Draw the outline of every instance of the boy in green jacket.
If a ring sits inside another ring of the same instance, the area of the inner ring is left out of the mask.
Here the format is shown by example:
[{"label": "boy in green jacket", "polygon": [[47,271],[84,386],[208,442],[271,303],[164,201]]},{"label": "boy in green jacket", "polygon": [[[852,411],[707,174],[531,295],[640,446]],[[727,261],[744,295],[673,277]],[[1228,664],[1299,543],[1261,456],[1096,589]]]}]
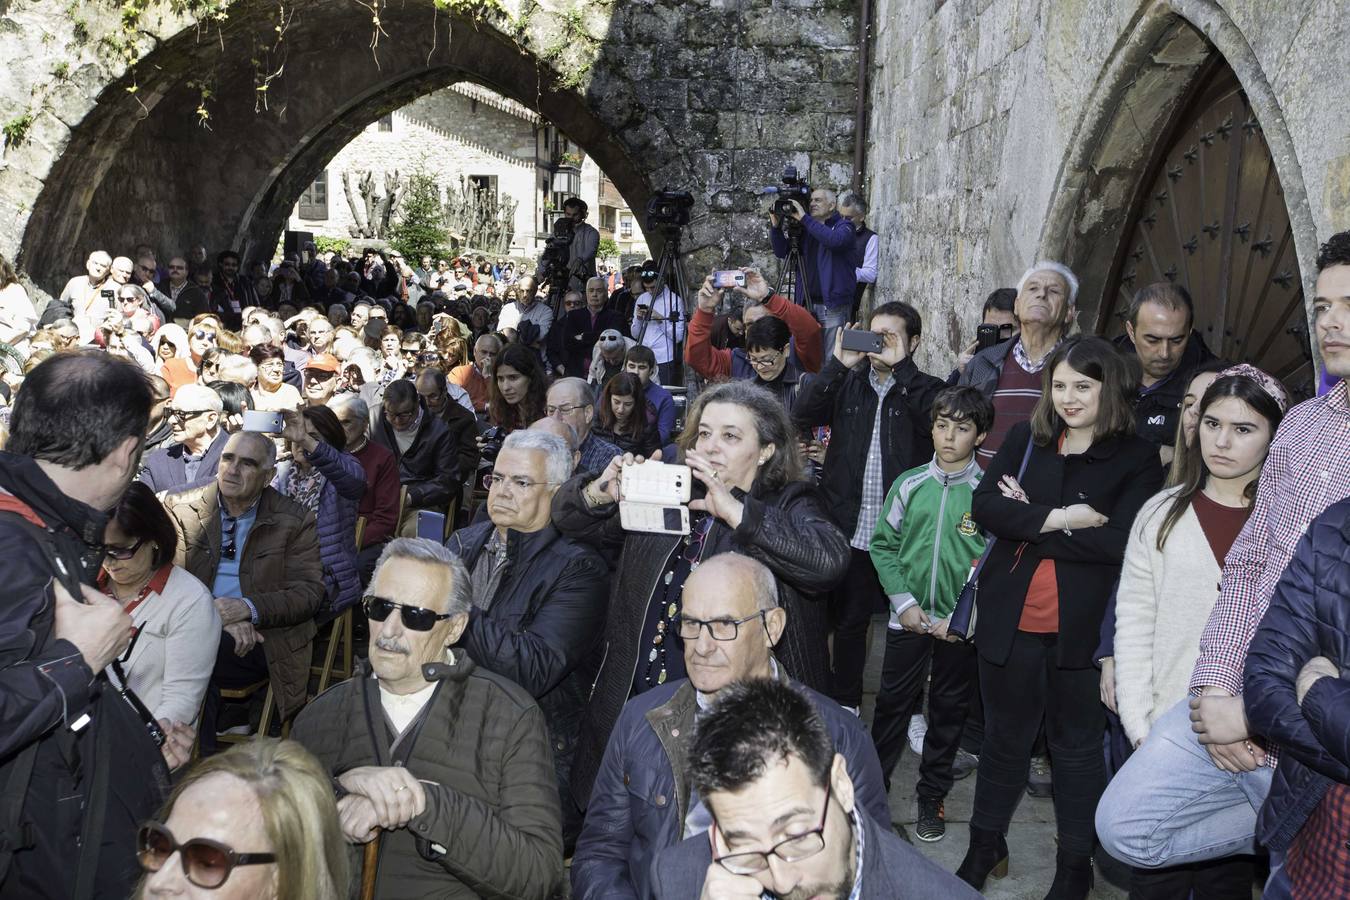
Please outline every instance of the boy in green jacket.
[{"label": "boy in green jacket", "polygon": [[975,460],[975,451],[987,435],[995,415],[991,402],[972,387],[950,387],[937,394],[932,407],[932,437],[936,455],[929,463],[901,473],[888,492],[871,542],[870,555],[892,609],[872,733],[888,789],[890,776],[904,749],[910,715],[920,711],[925,676],[931,660],[928,723],[920,768],[916,835],[923,841],[939,841],[945,833],[943,800],[954,782],[952,768],[976,675],[975,646],[947,635],[948,620],[975,561],[984,552],[984,538],[971,518],[971,498],[983,472]]}]

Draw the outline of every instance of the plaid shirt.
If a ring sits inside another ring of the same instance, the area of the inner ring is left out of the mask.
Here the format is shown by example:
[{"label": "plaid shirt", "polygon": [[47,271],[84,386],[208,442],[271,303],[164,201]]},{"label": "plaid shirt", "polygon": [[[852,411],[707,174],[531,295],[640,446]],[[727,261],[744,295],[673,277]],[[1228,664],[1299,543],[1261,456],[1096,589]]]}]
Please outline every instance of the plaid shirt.
[{"label": "plaid shirt", "polygon": [[876,371],[869,366],[868,371],[869,382],[878,397],[867,458],[864,471],[860,503],[855,530],[851,540],[851,546],[860,550],[868,550],[880,514],[887,487],[883,483],[883,472],[881,442],[881,423],[885,398],[895,384],[895,378],[890,376],[883,382],[878,379]]},{"label": "plaid shirt", "polygon": [[622,450],[610,442],[591,432],[578,448],[580,457],[578,472],[602,473],[616,455],[622,455]]},{"label": "plaid shirt", "polygon": [[1346,897],[1350,892],[1350,850],[1345,839],[1350,832],[1350,786],[1333,783],[1325,793],[1322,800],[1303,825],[1287,853],[1284,874],[1293,896],[1304,898]]},{"label": "plaid shirt", "polygon": [[1225,559],[1220,595],[1200,639],[1200,653],[1189,684],[1193,693],[1213,684],[1235,696],[1241,694],[1247,650],[1283,572],[1310,523],[1330,505],[1350,495],[1350,400],[1347,396],[1347,382],[1342,379],[1330,393],[1302,403],[1288,413],[1272,443],[1261,476],[1251,516]]}]

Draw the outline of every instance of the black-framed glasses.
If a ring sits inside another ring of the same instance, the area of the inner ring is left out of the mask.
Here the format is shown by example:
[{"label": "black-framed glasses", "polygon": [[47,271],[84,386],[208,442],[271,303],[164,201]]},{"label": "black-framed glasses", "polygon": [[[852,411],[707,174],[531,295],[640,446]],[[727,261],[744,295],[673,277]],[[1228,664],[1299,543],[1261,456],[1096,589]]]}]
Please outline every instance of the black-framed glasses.
[{"label": "black-framed glasses", "polygon": [[416,416],[419,410],[416,405],[410,409],[403,411],[395,411],[386,407],[384,411],[386,418],[393,424],[401,424],[411,422]]},{"label": "black-framed glasses", "polygon": [[729,872],[739,875],[752,875],[766,869],[769,865],[768,856],[773,855],[789,863],[794,863],[818,854],[825,846],[823,834],[830,807],[831,786],[827,780],[824,806],[819,823],[816,828],[801,834],[785,838],[766,851],[737,852],[715,857],[715,861]]},{"label": "black-framed glasses", "polygon": [[199,416],[217,411],[213,410],[190,410],[170,409],[166,411],[167,417],[184,423]]},{"label": "black-framed glasses", "polygon": [[368,619],[375,622],[384,622],[395,609],[400,610],[403,626],[409,630],[425,632],[431,630],[437,621],[452,618],[452,613],[440,613],[420,607],[407,605],[373,595],[368,595],[363,598],[363,608]]},{"label": "black-framed glasses", "polygon": [[493,472],[484,476],[482,480],[483,487],[489,489],[501,486],[503,483],[507,483],[513,491],[525,491],[541,485],[557,485],[561,482],[547,481],[534,481],[523,476],[503,476]]},{"label": "black-framed glasses", "polygon": [[700,620],[677,613],[675,619],[675,625],[681,639],[690,643],[697,641],[703,628],[706,628],[713,639],[720,642],[731,641],[737,638],[740,625],[758,618],[763,618],[766,614],[765,610],[758,611],[740,619],[730,619]]},{"label": "black-framed glasses", "polygon": [[110,545],[105,545],[104,550],[107,555],[113,559],[123,561],[131,559],[149,539],[147,538],[142,538],[129,547],[121,547]]},{"label": "black-framed glasses", "polygon": [[234,560],[236,557],[236,533],[238,521],[237,518],[227,516],[225,525],[222,530],[221,554],[224,559]]},{"label": "black-framed glasses", "polygon": [[581,404],[546,405],[545,410],[546,416],[551,418],[560,414],[566,415],[576,410],[585,408],[591,404],[579,403]]},{"label": "black-framed glasses", "polygon": [[184,874],[192,885],[206,889],[217,889],[227,881],[233,869],[238,866],[266,864],[276,862],[276,855],[272,853],[240,853],[225,844],[205,838],[193,838],[180,844],[166,826],[156,821],[147,821],[138,830],[138,859],[143,869],[149,872],[158,872],[176,851],[179,855]]}]

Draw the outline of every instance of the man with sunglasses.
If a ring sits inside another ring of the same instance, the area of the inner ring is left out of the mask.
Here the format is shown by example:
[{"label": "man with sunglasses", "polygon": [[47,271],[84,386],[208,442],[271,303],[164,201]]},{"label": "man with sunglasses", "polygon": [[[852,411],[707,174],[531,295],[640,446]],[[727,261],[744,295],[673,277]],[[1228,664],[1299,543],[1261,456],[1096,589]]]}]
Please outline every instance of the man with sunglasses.
[{"label": "man with sunglasses", "polygon": [[305,703],[316,614],[325,592],[314,513],[269,486],[276,472],[276,445],[267,435],[241,431],[227,437],[215,479],[210,483],[171,497],[168,507],[180,540],[175,562],[210,587],[224,629],[204,704],[200,742],[204,752],[214,751],[221,688],[239,688],[269,677],[282,721],[291,718]]},{"label": "man with sunglasses", "polygon": [[527,692],[507,678],[489,671],[456,645],[475,614],[469,574],[462,562],[438,543],[421,539],[395,539],[383,552],[363,603],[370,625],[368,662],[360,663],[353,677],[322,694],[299,716],[290,736],[315,755],[337,783],[339,821],[348,840],[358,845],[381,838],[374,897],[548,897],[562,867],[559,814],[544,716]]},{"label": "man with sunglasses", "polygon": [[487,505],[490,521],[471,525],[452,534],[446,546],[463,560],[471,573],[474,607],[462,644],[476,663],[519,684],[539,702],[547,721],[562,805],[564,845],[570,847],[580,828],[580,809],[569,788],[571,763],[585,708],[600,661],[601,643],[609,590],[607,565],[593,548],[560,534],[550,521],[550,503],[559,486],[572,475],[572,453],[566,442],[556,435],[535,431],[515,431],[506,437],[491,474],[485,479],[489,491]]},{"label": "man with sunglasses", "polygon": [[[310,357],[300,366],[303,386],[302,395],[305,406],[318,406],[325,405],[337,391],[340,381],[338,377],[340,362],[333,354],[324,352]],[[327,324],[326,320],[316,320],[321,321]]]},{"label": "man with sunglasses", "polygon": [[198,384],[188,384],[178,390],[164,414],[171,424],[174,443],[150,453],[145,457],[139,479],[157,493],[179,491],[214,479],[225,442],[228,436],[223,427],[223,401],[215,391]]},{"label": "man with sunglasses", "polygon": [[[696,720],[730,685],[749,679],[789,680],[772,655],[786,625],[787,611],[780,606],[774,576],[766,566],[750,557],[724,552],[705,561],[687,579],[677,627],[682,637],[687,678],[661,685],[634,698],[625,707],[610,737],[586,810],[586,823],[576,847],[571,873],[574,896],[580,900],[648,897],[650,868],[657,852],[706,830],[711,821],[706,800],[689,790],[689,744]],[[834,748],[842,755],[861,805],[884,829],[891,822],[880,766],[871,740],[859,720],[822,695],[797,686],[819,713]]]},{"label": "man with sunglasses", "polygon": [[707,800],[709,826],[673,848],[661,852],[652,867],[651,882],[656,900],[759,900],[763,896],[841,900],[976,900],[980,895],[885,828],[861,804],[846,761],[832,741],[819,707],[797,688],[776,680],[752,679],[728,687],[699,721],[689,749],[689,779],[692,789]]}]

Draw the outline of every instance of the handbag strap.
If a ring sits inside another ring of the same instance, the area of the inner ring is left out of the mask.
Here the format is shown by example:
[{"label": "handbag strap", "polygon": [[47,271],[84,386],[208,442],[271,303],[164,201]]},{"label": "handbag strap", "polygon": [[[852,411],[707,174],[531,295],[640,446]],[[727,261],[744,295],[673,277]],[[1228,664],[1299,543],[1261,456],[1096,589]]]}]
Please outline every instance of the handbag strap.
[{"label": "handbag strap", "polygon": [[[968,581],[972,581],[978,578],[996,542],[996,538],[990,537],[987,542],[983,553],[976,563]],[[1025,472],[1034,444],[1033,436],[1029,435],[1028,442],[1017,473],[1016,479],[1020,482]]]}]

